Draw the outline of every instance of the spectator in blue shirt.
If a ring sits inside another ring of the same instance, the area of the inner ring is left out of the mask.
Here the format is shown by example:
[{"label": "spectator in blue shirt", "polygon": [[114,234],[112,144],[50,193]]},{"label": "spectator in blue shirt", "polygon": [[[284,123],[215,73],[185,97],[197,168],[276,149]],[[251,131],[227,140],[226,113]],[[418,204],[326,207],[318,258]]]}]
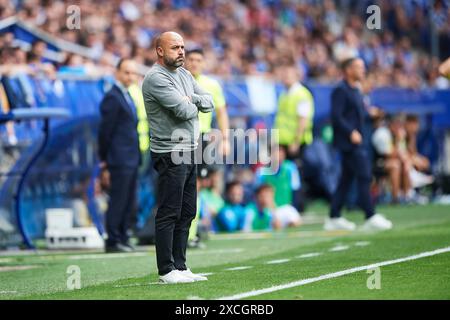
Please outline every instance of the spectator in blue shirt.
[{"label": "spectator in blue shirt", "polygon": [[237,181],[233,181],[226,185],[226,194],[227,198],[225,206],[220,210],[216,218],[217,226],[220,232],[221,231],[233,232],[237,231],[242,230],[245,220],[245,207],[243,203],[243,199],[244,193],[243,187],[241,183]]}]

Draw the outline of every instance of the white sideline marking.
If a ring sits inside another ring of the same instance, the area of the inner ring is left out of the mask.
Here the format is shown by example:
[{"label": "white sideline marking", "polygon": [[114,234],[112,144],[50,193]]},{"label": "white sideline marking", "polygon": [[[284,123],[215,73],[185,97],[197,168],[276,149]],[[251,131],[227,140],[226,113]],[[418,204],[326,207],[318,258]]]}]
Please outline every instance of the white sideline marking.
[{"label": "white sideline marking", "polygon": [[254,267],[250,266],[237,266],[239,267],[235,267],[224,269],[226,271],[233,271],[244,270],[249,269]]},{"label": "white sideline marking", "polygon": [[369,245],[371,243],[368,241],[358,241],[360,242],[356,242],[355,245],[356,246],[361,246],[361,247]]},{"label": "white sideline marking", "polygon": [[190,252],[189,255],[200,254],[213,254],[232,253],[239,253],[244,251],[244,249],[242,248],[233,248],[231,249],[219,249],[215,250],[213,249],[209,250],[197,251]]},{"label": "white sideline marking", "polygon": [[370,269],[383,266],[390,265],[432,256],[444,253],[450,252],[450,246],[445,248],[437,249],[433,251],[429,251],[406,257],[372,264],[348,269],[311,278],[296,281],[281,285],[274,286],[267,288],[256,290],[219,298],[216,300],[236,300],[268,293],[304,285],[311,283],[334,278],[340,277],[345,275]]},{"label": "white sideline marking", "polygon": [[314,253],[301,254],[303,255],[296,256],[296,258],[306,258],[315,257],[320,255],[323,253],[317,252],[312,252]]},{"label": "white sideline marking", "polygon": [[210,273],[198,273],[198,275],[205,276],[209,276],[215,274],[212,272],[208,272]]},{"label": "white sideline marking", "polygon": [[329,250],[330,252],[334,252],[348,250],[349,248],[349,246],[347,245],[338,245],[334,247]]},{"label": "white sideline marking", "polygon": [[15,294],[18,292],[16,291],[0,291],[0,294]]},{"label": "white sideline marking", "polygon": [[112,287],[117,288],[134,287],[141,286],[153,285],[160,284],[159,282],[158,282],[151,282],[147,283],[138,283],[122,285],[115,285]]},{"label": "white sideline marking", "polygon": [[290,259],[281,259],[277,260],[274,260],[266,262],[266,264],[278,264],[285,263],[290,261]]},{"label": "white sideline marking", "polygon": [[205,300],[203,299],[198,296],[189,296],[188,295],[187,300]]},{"label": "white sideline marking", "polygon": [[75,255],[74,255],[66,257],[70,260],[79,260],[100,259],[111,259],[124,258],[137,257],[148,256],[151,254],[148,252],[135,252],[131,253],[110,253],[106,254],[106,253],[97,254]]},{"label": "white sideline marking", "polygon": [[0,272],[5,272],[16,271],[27,270],[37,268],[41,267],[40,266],[34,265],[20,265],[16,266],[0,266]]},{"label": "white sideline marking", "polygon": [[[119,258],[142,257],[150,257],[153,252],[132,252],[130,253],[108,253],[94,254],[72,255],[67,257],[67,259],[74,260],[97,259],[115,259]],[[206,250],[202,251],[195,251],[187,253],[190,255],[213,254],[234,253],[239,253],[245,250],[241,248],[234,248],[232,249]]]}]

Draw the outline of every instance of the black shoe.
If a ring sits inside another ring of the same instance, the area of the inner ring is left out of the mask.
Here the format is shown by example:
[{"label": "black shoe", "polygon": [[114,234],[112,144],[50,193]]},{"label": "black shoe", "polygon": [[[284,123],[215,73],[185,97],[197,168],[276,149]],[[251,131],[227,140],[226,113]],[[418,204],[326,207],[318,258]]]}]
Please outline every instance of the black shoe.
[{"label": "black shoe", "polygon": [[132,251],[135,251],[136,250],[135,247],[128,242],[124,243],[121,243],[122,245],[128,248]]},{"label": "black shoe", "polygon": [[130,248],[120,243],[118,243],[114,245],[109,245],[105,246],[105,253],[121,253],[130,252],[134,251]]}]

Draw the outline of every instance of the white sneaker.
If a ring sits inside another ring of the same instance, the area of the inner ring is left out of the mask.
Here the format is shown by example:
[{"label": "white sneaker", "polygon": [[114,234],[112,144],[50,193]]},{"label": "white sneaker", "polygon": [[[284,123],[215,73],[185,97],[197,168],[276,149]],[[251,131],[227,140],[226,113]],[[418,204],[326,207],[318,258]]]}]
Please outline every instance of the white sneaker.
[{"label": "white sneaker", "polygon": [[186,269],[188,270],[179,270],[179,271],[182,275],[195,281],[206,281],[208,280],[207,277],[192,273],[190,269]]},{"label": "white sneaker", "polygon": [[338,217],[340,218],[330,218],[326,219],[324,226],[324,230],[329,231],[344,230],[348,231],[352,231],[356,229],[356,224],[342,217]]},{"label": "white sneaker", "polygon": [[391,229],[393,226],[392,222],[384,217],[383,215],[377,213],[367,220],[362,227],[362,229],[366,231],[387,230]]},{"label": "white sneaker", "polygon": [[182,274],[179,270],[173,270],[167,274],[164,275],[159,277],[159,282],[165,284],[188,283],[194,282],[194,280],[190,278],[183,275]]}]

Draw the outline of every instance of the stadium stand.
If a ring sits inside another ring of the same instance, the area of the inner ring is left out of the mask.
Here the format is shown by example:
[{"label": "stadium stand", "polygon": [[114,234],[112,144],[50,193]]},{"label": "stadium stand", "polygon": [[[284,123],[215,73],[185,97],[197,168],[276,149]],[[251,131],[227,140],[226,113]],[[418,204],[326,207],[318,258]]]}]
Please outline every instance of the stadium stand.
[{"label": "stadium stand", "polygon": [[[383,33],[367,32],[363,19],[368,1],[270,1],[208,1],[179,0],[175,1],[112,1],[80,2],[83,23],[80,30],[71,30],[66,27],[68,1],[50,2],[46,1],[4,2],[0,3],[0,87],[9,105],[1,104],[3,113],[18,108],[65,108],[73,115],[70,120],[56,120],[51,123],[52,132],[48,149],[29,175],[23,197],[23,216],[27,232],[33,240],[42,238],[45,231],[45,209],[54,206],[72,207],[75,199],[82,199],[93,222],[102,233],[102,214],[97,204],[95,187],[98,175],[95,139],[99,115],[98,104],[111,84],[111,69],[119,57],[130,57],[141,63],[143,72],[155,61],[153,39],[161,30],[174,29],[183,31],[188,47],[202,46],[206,53],[208,72],[217,76],[223,86],[229,115],[235,125],[241,121],[247,129],[261,123],[271,129],[281,87],[274,77],[277,64],[281,62],[293,62],[305,71],[305,81],[315,98],[314,134],[320,136],[329,123],[330,95],[333,85],[339,78],[338,63],[342,57],[354,54],[361,55],[368,66],[369,78],[376,88],[370,93],[371,102],[389,113],[405,112],[419,114],[422,125],[418,140],[419,152],[429,158],[433,172],[439,175],[450,172],[444,160],[450,156],[445,149],[450,123],[450,99],[449,82],[437,73],[439,62],[450,54],[448,7],[447,1],[440,1],[431,11],[426,1],[383,2],[383,24],[390,27]],[[0,197],[0,230],[10,230],[0,232],[0,246],[18,245],[17,222],[12,212],[14,185],[18,179],[12,173],[19,172],[41,138],[39,121],[13,123],[12,130],[0,125],[1,170]],[[138,225],[143,226],[154,203],[152,185],[143,179],[140,183]],[[431,18],[437,23],[440,58],[427,53],[432,41],[428,23]],[[44,49],[36,49],[37,40],[44,44]]]}]

